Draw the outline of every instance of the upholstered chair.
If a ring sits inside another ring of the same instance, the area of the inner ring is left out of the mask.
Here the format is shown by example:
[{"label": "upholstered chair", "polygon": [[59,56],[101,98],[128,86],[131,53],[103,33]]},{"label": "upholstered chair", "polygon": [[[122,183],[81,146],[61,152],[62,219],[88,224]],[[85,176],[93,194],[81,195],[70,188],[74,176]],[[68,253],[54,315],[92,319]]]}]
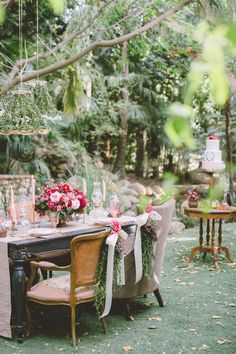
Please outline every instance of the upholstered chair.
[{"label": "upholstered chair", "polygon": [[[159,289],[159,287],[154,279],[148,279],[144,277],[135,285],[135,267],[134,252],[133,247],[134,243],[135,235],[128,237],[124,244],[125,252],[125,285],[117,287],[113,293],[113,298],[121,299],[125,299],[127,312],[127,319],[130,319],[129,307],[129,303],[128,299],[138,296],[143,295],[154,292],[160,307],[163,307],[164,305]],[[156,249],[155,248],[156,275],[160,283],[161,274],[165,251],[166,241],[171,222],[171,220],[175,204],[175,200],[172,199],[159,206],[154,207],[154,210],[158,212],[163,218],[158,222],[157,234]]]},{"label": "upholstered chair", "polygon": [[[44,261],[39,262],[31,261],[31,277],[28,284],[27,297],[27,311],[29,323],[29,334],[31,327],[31,322],[29,308],[29,302],[34,302],[46,305],[61,305],[70,306],[71,310],[71,323],[72,339],[74,347],[76,347],[75,309],[77,305],[82,303],[91,302],[95,300],[94,292],[95,276],[101,253],[106,239],[110,233],[110,229],[106,229],[100,232],[76,237],[71,241],[71,263],[67,266],[58,266],[52,263]],[[38,268],[46,270],[69,272],[65,276],[65,274],[44,280],[32,286],[35,274]],[[103,330],[106,332],[106,325],[103,319],[100,319]]]}]

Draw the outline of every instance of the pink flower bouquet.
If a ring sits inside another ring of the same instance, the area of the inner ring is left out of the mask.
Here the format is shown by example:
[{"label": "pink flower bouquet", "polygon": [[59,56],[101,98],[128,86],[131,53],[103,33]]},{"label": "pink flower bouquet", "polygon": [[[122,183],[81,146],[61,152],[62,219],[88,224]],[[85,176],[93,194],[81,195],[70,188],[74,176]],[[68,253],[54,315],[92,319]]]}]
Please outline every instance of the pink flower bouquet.
[{"label": "pink flower bouquet", "polygon": [[43,191],[40,195],[36,197],[35,210],[42,216],[46,215],[46,214],[50,215],[51,212],[57,212],[59,219],[67,219],[71,215],[76,212],[81,213],[86,206],[87,202],[85,194],[76,188],[69,186],[66,182],[61,182],[56,185],[52,186],[46,186]]}]

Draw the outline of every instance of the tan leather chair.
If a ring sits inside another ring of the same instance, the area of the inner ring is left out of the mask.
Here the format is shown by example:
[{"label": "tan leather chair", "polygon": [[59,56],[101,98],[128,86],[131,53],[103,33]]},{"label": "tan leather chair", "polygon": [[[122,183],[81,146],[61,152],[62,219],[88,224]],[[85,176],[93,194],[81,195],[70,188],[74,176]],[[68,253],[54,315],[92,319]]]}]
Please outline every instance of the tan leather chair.
[{"label": "tan leather chair", "polygon": [[[27,304],[29,301],[47,305],[65,305],[71,307],[71,325],[73,345],[76,347],[75,311],[76,305],[81,303],[90,302],[95,300],[94,292],[95,276],[101,253],[103,247],[107,237],[110,233],[110,229],[96,233],[75,237],[71,242],[71,264],[67,266],[58,266],[52,263],[44,261],[39,262],[31,261],[31,277],[28,284],[27,297]],[[35,275],[38,268],[46,270],[57,271],[67,271],[69,274],[58,276],[44,280],[32,286]],[[29,322],[29,333],[31,328],[31,322],[29,308],[27,305],[27,311]],[[106,325],[103,319],[100,319],[103,330],[106,332]]]},{"label": "tan leather chair", "polygon": [[[125,299],[126,301],[127,319],[130,319],[129,307],[129,303],[128,299],[138,296],[143,295],[154,292],[160,307],[163,307],[164,305],[159,289],[154,279],[148,279],[144,277],[135,285],[135,266],[133,246],[134,242],[135,235],[129,237],[124,241],[125,255],[125,285],[117,287],[113,293],[113,298],[120,299]],[[154,207],[154,210],[158,212],[163,218],[158,222],[157,234],[156,249],[155,253],[156,265],[156,274],[160,283],[162,266],[163,264],[165,251],[166,241],[168,233],[175,204],[175,200],[172,199],[159,206]]]}]

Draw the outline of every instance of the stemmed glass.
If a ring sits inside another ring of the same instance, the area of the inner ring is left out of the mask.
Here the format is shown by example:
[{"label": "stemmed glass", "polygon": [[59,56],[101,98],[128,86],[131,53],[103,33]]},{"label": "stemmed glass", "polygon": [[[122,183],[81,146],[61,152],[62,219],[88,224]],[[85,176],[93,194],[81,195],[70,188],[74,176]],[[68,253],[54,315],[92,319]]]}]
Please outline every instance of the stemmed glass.
[{"label": "stemmed glass", "polygon": [[112,194],[109,201],[109,212],[113,218],[116,218],[118,215],[120,207],[120,204],[119,199],[116,194]]},{"label": "stemmed glass", "polygon": [[54,229],[56,229],[57,225],[59,221],[59,213],[57,212],[51,212],[50,215],[50,220]]}]

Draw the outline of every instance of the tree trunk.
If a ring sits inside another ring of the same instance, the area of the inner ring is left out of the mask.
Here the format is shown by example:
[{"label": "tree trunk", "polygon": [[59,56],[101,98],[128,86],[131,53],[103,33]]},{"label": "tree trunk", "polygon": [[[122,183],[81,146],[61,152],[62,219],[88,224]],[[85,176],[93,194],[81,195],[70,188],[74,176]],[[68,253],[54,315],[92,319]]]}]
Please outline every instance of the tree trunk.
[{"label": "tree trunk", "polygon": [[223,111],[225,116],[225,124],[226,144],[226,148],[227,156],[226,154],[227,167],[229,175],[229,191],[232,197],[234,192],[233,189],[233,163],[232,144],[232,139],[231,122],[230,117],[231,119],[231,106],[230,99],[228,99],[228,100],[225,104]]},{"label": "tree trunk", "polygon": [[141,129],[136,132],[136,142],[137,146],[136,147],[136,152],[135,171],[135,175],[139,177],[143,177],[144,171],[144,158],[145,148],[144,135],[144,131],[141,130]]},{"label": "tree trunk", "polygon": [[[125,175],[125,160],[127,143],[128,123],[128,119],[126,111],[126,106],[129,100],[129,96],[127,84],[126,86],[125,84],[122,90],[122,98],[124,102],[124,106],[120,108],[119,113],[119,117],[120,125],[117,152],[116,160],[114,165],[113,172],[117,173],[122,177],[126,176]],[[123,68],[122,72],[124,77],[127,77],[129,73],[128,61],[127,50],[127,42],[123,43]]]}]

